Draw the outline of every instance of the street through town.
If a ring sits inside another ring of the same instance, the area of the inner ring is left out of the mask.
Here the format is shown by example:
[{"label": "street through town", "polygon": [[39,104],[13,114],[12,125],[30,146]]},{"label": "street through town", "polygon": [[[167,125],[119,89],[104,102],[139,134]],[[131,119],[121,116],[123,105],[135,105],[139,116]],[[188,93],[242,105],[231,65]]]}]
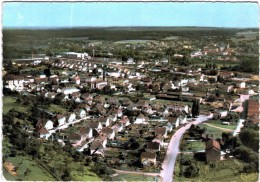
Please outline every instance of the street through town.
[{"label": "street through town", "polygon": [[161,178],[162,176],[163,182],[173,182],[174,168],[177,156],[179,152],[179,145],[183,134],[189,129],[192,124],[196,125],[208,120],[208,117],[203,115],[200,115],[195,121],[191,122],[185,126],[184,126],[177,130],[177,131],[172,137],[170,142],[168,146],[166,155],[162,165],[162,169],[160,174]]}]

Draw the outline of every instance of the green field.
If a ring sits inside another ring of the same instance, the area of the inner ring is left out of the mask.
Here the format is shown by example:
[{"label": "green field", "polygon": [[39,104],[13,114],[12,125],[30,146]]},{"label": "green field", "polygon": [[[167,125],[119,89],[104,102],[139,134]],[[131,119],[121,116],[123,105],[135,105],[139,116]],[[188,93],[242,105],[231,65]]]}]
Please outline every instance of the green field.
[{"label": "green field", "polygon": [[214,138],[221,138],[222,137],[222,133],[225,131],[209,126],[205,124],[200,124],[197,126],[203,127],[201,128],[206,128],[206,132],[205,133],[210,135],[213,134]]},{"label": "green field", "polygon": [[153,181],[156,179],[153,177],[142,175],[126,174],[119,174],[119,175],[112,178],[112,181]]},{"label": "green field", "polygon": [[[13,176],[7,172],[8,171],[4,169],[3,171],[4,177],[8,180],[16,181],[20,179],[24,181],[40,181],[38,180],[45,181],[54,181],[55,179],[46,171],[37,164],[31,157],[27,156],[17,156],[15,157],[10,157],[5,161],[11,162],[14,166],[18,167],[18,174],[17,176]],[[31,171],[28,176],[25,176],[24,174],[27,169],[31,170]]]},{"label": "green field", "polygon": [[19,103],[14,102],[16,101],[16,98],[8,96],[5,96],[1,98],[3,98],[3,114],[7,114],[11,109],[15,109],[17,111],[24,113],[28,113],[29,107],[24,105],[22,105]]},{"label": "green field", "polygon": [[186,178],[182,175],[180,175],[180,168],[181,166],[179,162],[179,157],[175,166],[175,170],[174,181],[182,181],[193,182],[204,181],[206,182],[211,181],[218,182],[222,181],[229,182],[242,182],[242,181],[246,182],[253,181],[257,181],[257,177],[255,173],[247,174],[239,173],[239,172],[243,167],[244,166],[242,162],[236,159],[232,159],[223,161],[216,162],[216,167],[212,168],[208,165],[205,164],[205,162],[198,162],[199,167],[200,169],[199,176],[191,178]]},{"label": "green field", "polygon": [[[73,163],[73,165],[70,165],[71,169],[72,169],[71,176],[73,181],[101,181],[101,180],[95,173],[91,172],[90,171],[90,167],[86,167],[82,164],[78,163]],[[83,171],[79,170],[81,166],[84,170]]]},{"label": "green field", "polygon": [[235,130],[237,125],[225,125],[218,123],[209,123],[209,124],[219,127],[226,129]]},{"label": "green field", "polygon": [[[55,181],[55,177],[54,179],[51,174],[50,174],[34,161],[31,157],[27,156],[17,156],[15,157],[9,157],[6,161],[11,162],[14,166],[18,167],[18,175],[14,176],[8,173],[8,171],[4,169],[3,171],[4,177],[8,180],[16,181],[20,179],[24,181]],[[101,181],[101,180],[95,173],[91,172],[89,167],[86,167],[82,164],[78,163],[74,163],[70,166],[71,172],[72,170],[71,175],[73,181]],[[24,173],[27,169],[31,170],[31,171],[28,176],[25,176]],[[82,168],[83,166],[83,170],[79,170],[81,166]]]},{"label": "green field", "polygon": [[54,104],[50,104],[50,105],[47,110],[53,113],[56,112],[57,113],[61,113],[61,114],[66,112],[66,109],[63,108],[59,106]]},{"label": "green field", "polygon": [[202,150],[206,149],[205,148],[205,143],[201,141],[185,141],[185,145],[184,143],[183,150],[181,151],[188,152],[194,152]]}]

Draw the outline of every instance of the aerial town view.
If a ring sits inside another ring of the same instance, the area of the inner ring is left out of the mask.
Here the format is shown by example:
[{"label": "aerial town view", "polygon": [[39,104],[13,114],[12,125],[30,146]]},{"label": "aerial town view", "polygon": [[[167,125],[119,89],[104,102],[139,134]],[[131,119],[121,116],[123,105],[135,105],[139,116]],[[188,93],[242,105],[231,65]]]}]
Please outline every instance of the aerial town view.
[{"label": "aerial town view", "polygon": [[259,16],[258,3],[162,2],[70,2],[4,2],[3,7],[2,28],[2,104],[2,170],[1,181],[119,181],[196,182],[201,181],[258,182],[259,166]]}]

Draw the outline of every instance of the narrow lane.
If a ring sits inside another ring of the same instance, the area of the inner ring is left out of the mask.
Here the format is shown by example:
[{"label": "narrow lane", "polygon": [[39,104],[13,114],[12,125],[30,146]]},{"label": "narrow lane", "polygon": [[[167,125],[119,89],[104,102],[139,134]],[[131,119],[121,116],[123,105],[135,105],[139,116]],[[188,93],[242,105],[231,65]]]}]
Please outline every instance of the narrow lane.
[{"label": "narrow lane", "polygon": [[189,129],[192,124],[197,125],[203,122],[208,120],[208,117],[203,115],[200,115],[196,120],[184,126],[177,130],[177,131],[172,137],[170,142],[168,146],[166,155],[162,165],[162,169],[160,174],[161,178],[162,176],[163,182],[172,182],[174,173],[174,168],[177,156],[179,152],[179,145],[183,134]]}]

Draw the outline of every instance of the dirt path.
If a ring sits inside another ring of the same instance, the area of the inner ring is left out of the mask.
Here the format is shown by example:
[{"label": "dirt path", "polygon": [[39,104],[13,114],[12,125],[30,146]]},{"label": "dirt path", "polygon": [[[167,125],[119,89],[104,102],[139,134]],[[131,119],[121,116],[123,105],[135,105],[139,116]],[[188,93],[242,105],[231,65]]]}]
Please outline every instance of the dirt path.
[{"label": "dirt path", "polygon": [[229,129],[216,126],[208,123],[203,123],[205,124],[212,127],[219,129],[224,131],[233,132],[233,130]]},{"label": "dirt path", "polygon": [[155,177],[160,175],[160,173],[151,173],[145,172],[131,171],[120,170],[114,169],[116,172],[120,174],[120,173],[127,174],[135,174],[142,175],[151,176],[155,176]]}]

